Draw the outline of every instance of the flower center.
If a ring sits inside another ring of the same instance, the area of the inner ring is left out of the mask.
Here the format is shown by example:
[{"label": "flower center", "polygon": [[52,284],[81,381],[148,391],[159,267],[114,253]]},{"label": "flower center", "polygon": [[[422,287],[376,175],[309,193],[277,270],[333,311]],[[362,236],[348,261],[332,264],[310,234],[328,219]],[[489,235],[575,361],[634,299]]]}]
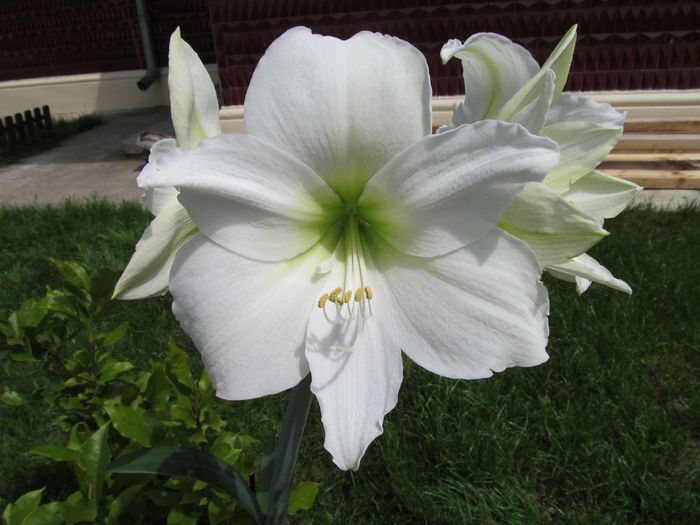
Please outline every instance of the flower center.
[{"label": "flower center", "polygon": [[327,321],[331,324],[337,326],[337,343],[330,348],[337,351],[351,351],[361,332],[365,323],[372,315],[371,301],[373,297],[373,292],[366,280],[368,275],[365,263],[364,249],[357,218],[354,211],[350,211],[345,220],[343,240],[338,246],[344,250],[344,261],[343,282],[331,291],[322,295],[318,300],[317,305],[322,310]]}]

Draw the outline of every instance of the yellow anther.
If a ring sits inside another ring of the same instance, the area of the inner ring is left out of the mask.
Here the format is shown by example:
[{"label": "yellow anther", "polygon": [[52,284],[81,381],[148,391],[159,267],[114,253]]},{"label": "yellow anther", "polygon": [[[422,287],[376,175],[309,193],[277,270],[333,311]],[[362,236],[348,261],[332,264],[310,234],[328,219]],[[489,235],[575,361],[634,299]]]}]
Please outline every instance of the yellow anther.
[{"label": "yellow anther", "polygon": [[318,307],[320,308],[324,308],[329,298],[329,294],[324,294],[319,298],[318,303]]},{"label": "yellow anther", "polygon": [[334,301],[338,306],[342,306],[344,304],[344,300],[342,296],[337,296]]},{"label": "yellow anther", "polygon": [[342,288],[338,287],[331,292],[329,297],[332,302],[335,302],[338,297],[341,292],[342,294]]},{"label": "yellow anther", "polygon": [[355,293],[354,298],[356,302],[360,302],[362,300],[363,296],[363,290],[361,287],[357,289]]},{"label": "yellow anther", "polygon": [[365,296],[368,300],[371,300],[373,296],[372,290],[369,286],[365,286],[364,288],[364,292]]},{"label": "yellow anther", "polygon": [[352,291],[351,290],[347,290],[344,295],[344,303],[348,303],[351,299],[353,295]]}]

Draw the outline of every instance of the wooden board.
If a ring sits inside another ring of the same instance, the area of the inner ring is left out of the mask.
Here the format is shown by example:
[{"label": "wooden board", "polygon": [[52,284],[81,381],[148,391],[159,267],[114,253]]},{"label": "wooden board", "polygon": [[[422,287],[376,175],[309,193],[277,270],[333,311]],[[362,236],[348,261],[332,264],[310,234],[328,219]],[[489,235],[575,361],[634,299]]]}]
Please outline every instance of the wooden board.
[{"label": "wooden board", "polygon": [[651,169],[604,169],[603,172],[609,175],[621,178],[635,183],[645,188],[654,189],[700,189],[700,170],[671,170],[667,171]]}]

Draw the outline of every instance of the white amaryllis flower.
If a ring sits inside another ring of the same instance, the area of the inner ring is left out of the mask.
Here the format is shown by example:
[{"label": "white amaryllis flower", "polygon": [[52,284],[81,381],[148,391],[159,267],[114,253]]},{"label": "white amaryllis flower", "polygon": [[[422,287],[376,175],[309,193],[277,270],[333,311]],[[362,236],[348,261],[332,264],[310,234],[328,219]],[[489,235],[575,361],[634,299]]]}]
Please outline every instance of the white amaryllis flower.
[{"label": "white amaryllis flower", "polygon": [[608,233],[602,228],[603,220],[618,215],[642,188],[634,184],[594,170],[618,141],[622,131],[625,116],[614,110],[610,105],[562,92],[569,71],[576,38],[576,25],[562,39],[541,68],[528,51],[503,36],[489,33],[476,34],[463,43],[451,39],[440,52],[444,63],[456,56],[463,62],[466,102],[455,105],[452,127],[485,119],[496,119],[523,124],[532,132],[555,140],[561,148],[560,162],[542,182],[528,185],[507,209],[499,225],[512,234],[528,242],[542,264],[555,276],[576,282],[580,294],[594,281],[630,293],[631,289],[625,282],[618,279],[585,252]]},{"label": "white amaryllis flower", "polygon": [[527,183],[540,180],[558,161],[557,145],[514,124],[487,121],[431,136],[431,93],[427,65],[421,53],[403,40],[363,31],[346,41],[315,35],[305,28],[293,28],[276,40],[258,63],[243,108],[247,134],[222,135],[202,141],[197,149],[178,148],[146,167],[138,179],[146,187],[178,186],[179,199],[200,231],[177,252],[170,279],[174,313],[199,350],[219,397],[235,400],[259,397],[289,389],[311,372],[312,389],[319,402],[326,433],[325,444],[339,468],[356,470],[369,443],[382,432],[383,417],[395,406],[402,377],[401,352],[432,372],[454,378],[483,378],[511,366],[534,366],[546,360],[548,299],[539,277],[542,269],[526,244],[495,227],[505,208]]},{"label": "white amaryllis flower", "polygon": [[[136,245],[135,252],[115,287],[114,297],[122,299],[139,299],[163,294],[168,291],[168,279],[176,251],[198,231],[177,198],[178,192],[174,187],[160,187],[146,190],[144,197],[145,205],[155,217]],[[172,119],[178,145],[188,148],[195,148],[202,139],[220,134],[217,95],[209,74],[194,50],[182,39],[178,27],[171,36],[169,51],[169,70],[168,79]],[[173,139],[164,139],[153,145],[149,159],[150,164],[156,164],[163,155],[177,146]]]}]

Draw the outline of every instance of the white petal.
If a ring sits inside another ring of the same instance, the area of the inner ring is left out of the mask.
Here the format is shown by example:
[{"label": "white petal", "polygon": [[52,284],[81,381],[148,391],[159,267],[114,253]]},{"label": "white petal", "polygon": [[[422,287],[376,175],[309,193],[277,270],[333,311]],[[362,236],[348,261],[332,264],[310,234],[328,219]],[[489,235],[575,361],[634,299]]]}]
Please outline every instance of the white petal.
[{"label": "white petal", "polygon": [[271,44],[257,66],[247,93],[245,103],[245,125],[249,133],[281,148],[308,165],[331,185],[338,193],[351,199],[358,196],[364,183],[393,156],[431,131],[431,92],[428,69],[423,55],[411,45],[399,39],[378,34],[362,32],[345,41],[313,34],[309,29],[296,27],[288,31]]},{"label": "white petal", "polygon": [[600,225],[598,220],[574,207],[552,190],[540,183],[527,184],[506,210],[499,224],[504,230],[528,243],[542,265],[561,263],[583,253],[608,234]]},{"label": "white petal", "polygon": [[544,126],[546,118],[550,108],[555,87],[555,75],[550,71],[544,71],[543,75],[538,75],[532,84],[528,83],[528,91],[521,96],[515,95],[503,108],[496,117],[498,119],[521,124],[533,133],[538,134]]},{"label": "white petal", "polygon": [[179,27],[173,33],[170,38],[168,83],[170,92],[171,116],[179,145],[189,148],[195,148],[201,139],[220,134],[219,110],[216,92],[210,76],[196,53],[181,37]]},{"label": "white petal", "polygon": [[631,294],[632,290],[627,283],[614,277],[611,272],[601,265],[593,258],[587,254],[583,254],[565,263],[548,266],[547,269],[551,271],[553,275],[560,277],[560,274],[577,278],[577,286],[580,294],[588,287],[586,286],[581,290],[581,283],[578,282],[580,278],[603,284],[612,288]]},{"label": "white petal", "polygon": [[555,75],[556,79],[553,97],[553,101],[558,101],[568,77],[576,41],[577,29],[577,25],[573,25],[567,32],[560,41],[542,66],[541,70],[551,70]]},{"label": "white petal", "polygon": [[561,155],[559,164],[547,174],[544,182],[551,188],[560,193],[567,191],[571,184],[597,167],[612,149],[620,138],[622,131],[621,127],[605,127],[587,122],[577,121],[573,122],[561,122],[552,124],[543,128],[541,134],[554,140],[559,144]]},{"label": "white petal", "polygon": [[242,134],[225,134],[202,141],[196,150],[179,148],[162,158],[155,167],[143,171],[138,180],[139,184],[147,186],[176,186],[180,188],[180,200],[199,229],[211,239],[237,253],[262,260],[280,260],[290,258],[304,251],[317,242],[328,228],[338,220],[340,201],[326,183],[306,166],[292,158],[282,151],[254,137]]},{"label": "white petal", "polygon": [[441,57],[444,64],[453,57],[461,58],[464,72],[466,103],[459,110],[455,109],[456,124],[468,123],[495,117],[506,102],[528,82],[539,71],[539,66],[528,51],[503,36],[491,33],[479,33],[469,38],[460,46],[457,41],[451,40],[442,48]]},{"label": "white petal", "polygon": [[196,227],[176,198],[171,198],[167,205],[165,205],[144,232],[135,248],[135,252],[115,287],[114,298],[125,299],[138,299],[160,295],[168,292],[168,284],[171,267],[177,251],[185,242],[197,232]]},{"label": "white petal", "polygon": [[393,246],[406,253],[422,256],[441,255],[478,240],[493,228],[510,202],[522,189],[526,183],[541,180],[543,176],[559,160],[556,145],[549,140],[532,135],[519,125],[493,121],[483,121],[426,138],[395,157],[369,182],[359,202],[360,213]]},{"label": "white petal", "polygon": [[[342,351],[334,348],[342,338],[342,326],[330,324],[320,309],[316,308],[311,316],[308,329],[306,355],[312,373],[312,390],[319,401],[325,432],[324,446],[333,455],[333,460],[338,467],[345,470],[358,470],[361,459],[370,443],[383,432],[383,417],[395,407],[402,378],[402,367],[401,354],[390,304],[390,297],[384,290],[378,276],[371,266],[371,261],[367,261],[374,295],[372,302],[373,316],[364,320],[359,337],[350,351]],[[328,282],[342,282],[342,275],[336,272]]]},{"label": "white petal", "polygon": [[309,317],[326,278],[315,273],[315,267],[330,254],[326,241],[332,245],[337,239],[328,238],[307,252],[290,261],[267,263],[241,257],[213,243],[200,233],[178,251],[171,275],[170,288],[174,298],[173,311],[183,328],[192,338],[202,357],[218,396],[227,399],[248,399],[276,393],[294,386],[308,373],[308,365],[304,356],[304,340]]},{"label": "white petal", "polygon": [[601,220],[605,218],[611,218],[616,216],[625,209],[634,198],[643,188],[633,183],[616,177],[612,177],[598,171],[593,171],[573,183],[569,190],[562,194],[562,197],[586,213]]},{"label": "white petal", "polygon": [[401,323],[398,332],[402,350],[413,360],[430,371],[446,377],[469,379],[483,378],[513,366],[533,366],[546,361],[548,299],[546,290],[540,281],[541,268],[528,246],[497,228],[478,242],[444,256],[435,258],[414,258],[396,251],[375,235],[370,242],[375,263],[394,299],[395,316]]},{"label": "white petal", "polygon": [[560,122],[587,122],[605,127],[622,127],[624,123],[626,114],[618,112],[610,104],[598,102],[586,97],[579,96],[568,93],[563,93],[558,100],[552,107],[547,117],[547,123],[548,125]]},{"label": "white petal", "polygon": [[179,193],[177,189],[173,187],[159,187],[157,188],[146,188],[143,197],[144,204],[151,213],[156,216],[161,213],[164,208],[173,200],[176,200]]},{"label": "white petal", "polygon": [[[144,206],[154,215],[158,215],[161,211],[173,198],[177,197],[178,193],[177,189],[172,187],[164,187],[160,188],[146,188],[143,197]],[[162,157],[177,147],[175,139],[170,138],[160,140],[152,145],[149,155],[148,163],[143,169],[149,171],[156,168],[155,167]]]}]

